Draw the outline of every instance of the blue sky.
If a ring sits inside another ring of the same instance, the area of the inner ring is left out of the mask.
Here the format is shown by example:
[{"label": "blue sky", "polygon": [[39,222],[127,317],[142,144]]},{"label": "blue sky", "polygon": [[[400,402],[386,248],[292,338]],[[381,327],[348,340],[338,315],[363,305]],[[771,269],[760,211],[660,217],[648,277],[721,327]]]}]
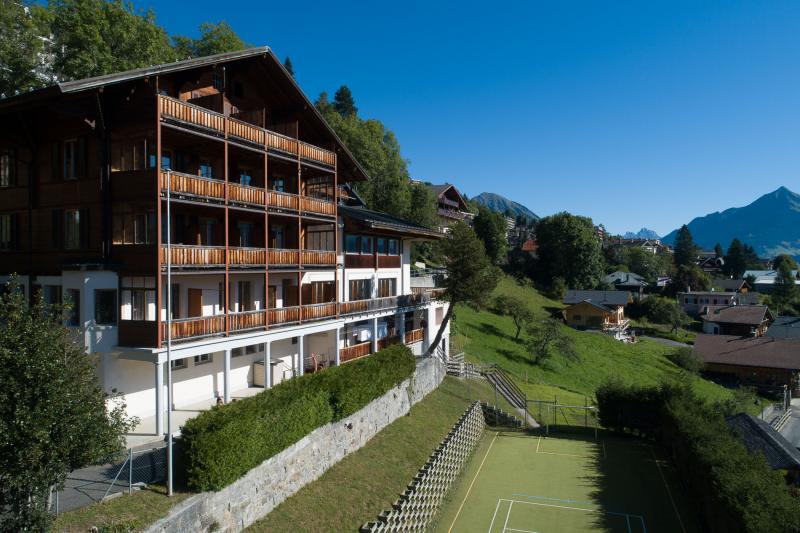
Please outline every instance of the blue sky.
[{"label": "blue sky", "polygon": [[664,234],[696,216],[746,203],[783,185],[797,191],[800,166],[800,2],[509,2],[492,4],[472,2],[192,2],[191,7],[162,0],[142,0],[137,6],[152,7],[167,32],[195,35],[201,21],[227,20],[248,43],[270,45],[280,57],[291,56],[299,83],[313,100],[323,89],[332,94],[341,83],[351,87],[362,116],[378,118],[396,133],[414,178],[436,182],[451,181],[470,196],[489,190],[517,200],[542,216],[564,210],[588,216],[617,233],[645,226]]}]

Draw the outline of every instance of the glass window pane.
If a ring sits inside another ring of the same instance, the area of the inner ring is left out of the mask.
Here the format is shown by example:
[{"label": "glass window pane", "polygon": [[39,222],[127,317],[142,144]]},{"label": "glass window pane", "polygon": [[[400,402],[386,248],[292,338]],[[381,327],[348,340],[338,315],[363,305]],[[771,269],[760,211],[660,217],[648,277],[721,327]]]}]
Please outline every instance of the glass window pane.
[{"label": "glass window pane", "polygon": [[361,254],[372,254],[372,237],[362,236],[361,239]]},{"label": "glass window pane", "polygon": [[116,325],[116,311],[117,307],[115,290],[95,290],[95,322],[99,325]]}]

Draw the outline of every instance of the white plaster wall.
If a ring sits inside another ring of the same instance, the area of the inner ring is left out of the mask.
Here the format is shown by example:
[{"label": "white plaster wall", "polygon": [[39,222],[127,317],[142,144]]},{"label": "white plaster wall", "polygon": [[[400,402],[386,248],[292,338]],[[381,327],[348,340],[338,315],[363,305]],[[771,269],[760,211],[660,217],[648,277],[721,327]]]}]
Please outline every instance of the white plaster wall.
[{"label": "white plaster wall", "polygon": [[[117,343],[118,334],[116,325],[99,325],[95,323],[95,306],[94,291],[98,289],[110,289],[118,292],[118,277],[115,272],[107,271],[64,271],[61,276],[62,284],[62,298],[66,300],[66,290],[71,289],[80,290],[80,324],[79,328],[82,332],[82,336],[87,353],[108,353]],[[119,306],[119,294],[117,294],[117,301]],[[119,308],[116,315],[119,320]]]}]

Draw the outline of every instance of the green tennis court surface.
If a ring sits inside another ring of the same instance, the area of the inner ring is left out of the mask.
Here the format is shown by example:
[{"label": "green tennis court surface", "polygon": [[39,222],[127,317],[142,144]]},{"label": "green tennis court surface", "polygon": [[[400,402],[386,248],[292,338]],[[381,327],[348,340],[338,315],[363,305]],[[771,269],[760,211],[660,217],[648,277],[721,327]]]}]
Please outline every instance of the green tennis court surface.
[{"label": "green tennis court surface", "polygon": [[537,533],[590,532],[625,533],[695,533],[699,531],[681,491],[673,467],[648,444],[634,439],[622,439],[601,433],[597,440],[588,436],[552,435],[546,438],[519,433],[487,432],[441,511],[434,532]]}]

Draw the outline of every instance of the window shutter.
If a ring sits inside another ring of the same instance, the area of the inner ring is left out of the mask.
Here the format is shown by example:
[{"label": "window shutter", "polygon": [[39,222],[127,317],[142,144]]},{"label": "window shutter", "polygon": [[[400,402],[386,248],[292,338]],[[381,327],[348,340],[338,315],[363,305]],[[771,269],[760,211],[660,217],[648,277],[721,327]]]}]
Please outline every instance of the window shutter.
[{"label": "window shutter", "polygon": [[52,246],[57,249],[63,248],[64,226],[64,217],[63,210],[56,209],[52,211],[51,227],[52,241]]},{"label": "window shutter", "polygon": [[85,249],[89,248],[90,240],[90,211],[88,208],[80,209],[79,216],[80,247],[80,248]]}]

